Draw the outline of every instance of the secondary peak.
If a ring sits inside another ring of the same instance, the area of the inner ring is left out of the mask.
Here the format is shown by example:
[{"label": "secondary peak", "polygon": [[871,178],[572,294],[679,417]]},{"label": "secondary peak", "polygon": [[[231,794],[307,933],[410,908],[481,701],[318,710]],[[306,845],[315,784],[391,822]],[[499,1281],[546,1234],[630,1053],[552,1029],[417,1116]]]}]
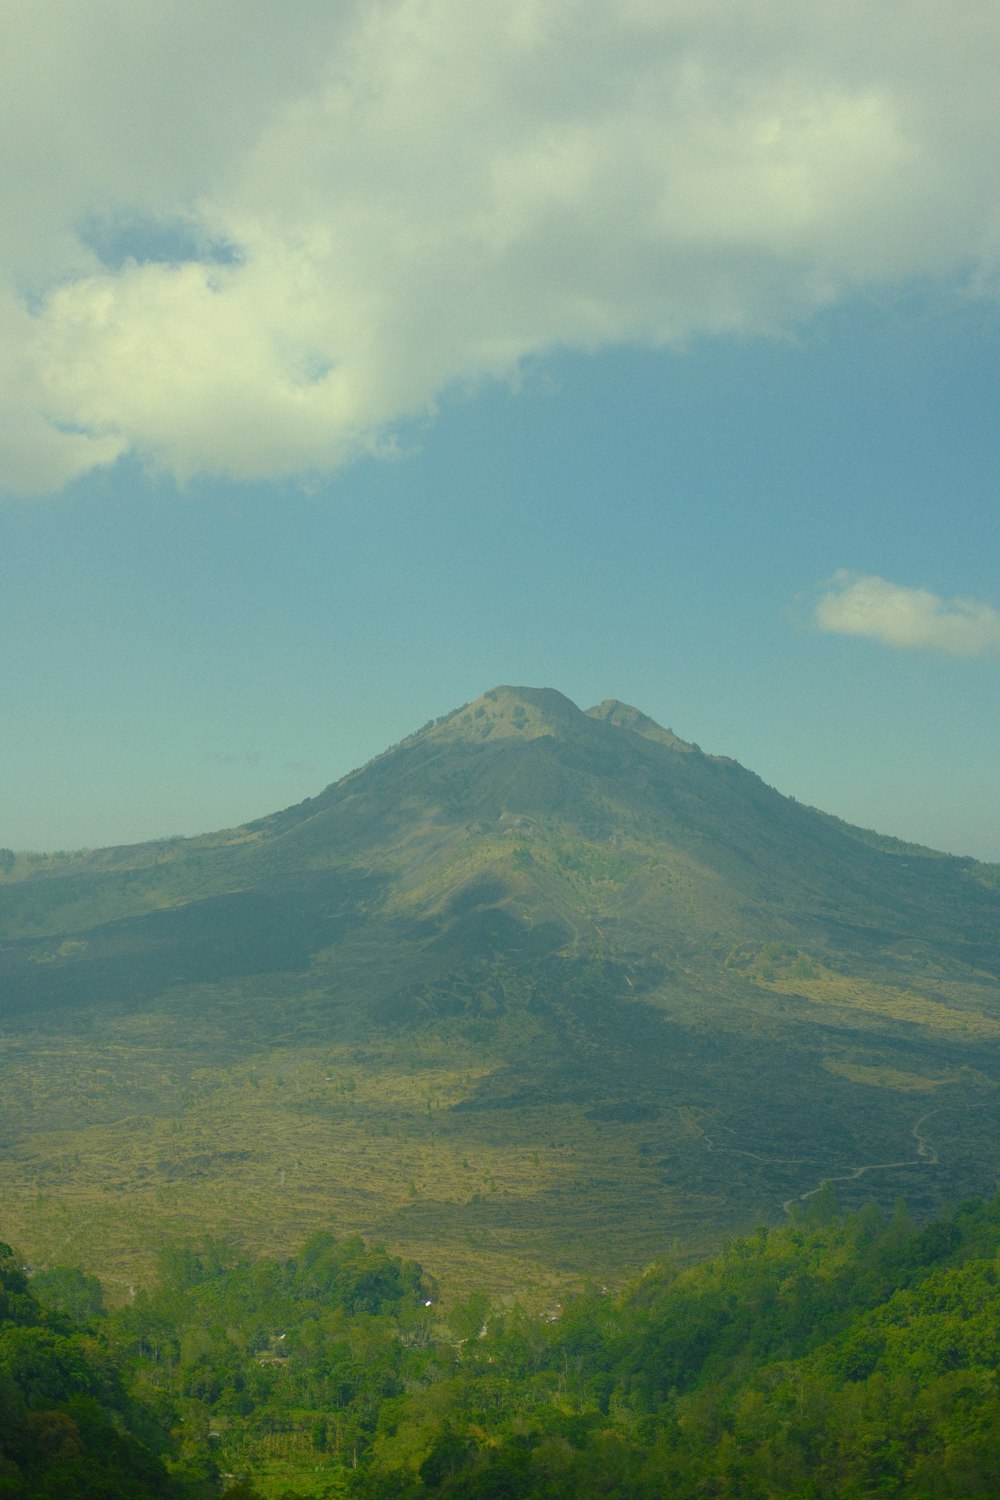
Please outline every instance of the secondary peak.
[{"label": "secondary peak", "polygon": [[671,729],[663,727],[650,717],[634,707],[616,699],[607,699],[586,711],[589,716],[606,721],[618,727],[630,730],[646,738],[666,744],[678,751],[690,753],[696,750],[696,746],[679,738]]}]

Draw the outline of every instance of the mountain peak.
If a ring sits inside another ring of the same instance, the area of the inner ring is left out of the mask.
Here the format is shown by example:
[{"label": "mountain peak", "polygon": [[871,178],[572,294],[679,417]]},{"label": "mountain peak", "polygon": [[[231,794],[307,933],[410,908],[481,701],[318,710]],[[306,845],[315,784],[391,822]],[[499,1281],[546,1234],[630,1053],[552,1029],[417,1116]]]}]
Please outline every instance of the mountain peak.
[{"label": "mountain peak", "polygon": [[499,712],[509,711],[516,712],[518,708],[535,711],[553,719],[571,720],[577,718],[581,711],[567,696],[552,688],[538,688],[519,686],[499,685],[487,691],[478,702],[494,705]]},{"label": "mountain peak", "polygon": [[562,735],[579,723],[583,716],[580,709],[568,698],[554,689],[500,685],[489,690],[474,701],[424,730],[428,738],[447,740],[479,740],[517,737],[525,739]]}]

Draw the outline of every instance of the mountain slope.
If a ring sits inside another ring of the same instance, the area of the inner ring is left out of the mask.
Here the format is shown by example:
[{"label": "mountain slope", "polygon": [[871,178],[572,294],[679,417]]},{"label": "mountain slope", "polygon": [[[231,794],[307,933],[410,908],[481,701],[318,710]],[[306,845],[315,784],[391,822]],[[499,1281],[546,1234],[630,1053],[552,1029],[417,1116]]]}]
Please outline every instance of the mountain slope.
[{"label": "mountain slope", "polygon": [[[165,1214],[278,1248],[335,1214],[338,1229],[382,1234],[432,1267],[517,1281],[647,1259],[667,1240],[696,1248],[836,1176],[849,1194],[906,1192],[917,1210],[992,1184],[996,1162],[1000,899],[991,868],[882,841],[782,796],[732,760],[708,755],[613,699],[583,713],[555,690],[499,688],[414,735],[314,798],[242,828],[196,839],[13,863],[0,885],[6,1151],[0,1185],[42,1250],[69,1232],[81,1255],[104,1233],[125,1266]],[[124,1149],[111,1143],[125,1118],[131,1129]],[[115,1210],[126,1193],[132,1226]]]}]

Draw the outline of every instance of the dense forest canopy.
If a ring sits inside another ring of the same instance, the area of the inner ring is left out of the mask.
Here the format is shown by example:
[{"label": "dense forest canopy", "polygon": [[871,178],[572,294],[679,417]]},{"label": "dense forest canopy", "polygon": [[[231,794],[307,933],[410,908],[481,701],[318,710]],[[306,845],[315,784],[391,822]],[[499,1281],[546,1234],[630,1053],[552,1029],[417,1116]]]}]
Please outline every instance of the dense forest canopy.
[{"label": "dense forest canopy", "polygon": [[717,1256],[690,1266],[660,1264],[617,1292],[599,1285],[552,1307],[492,1306],[482,1294],[448,1302],[420,1267],[360,1240],[319,1232],[287,1260],[240,1258],[219,1241],[165,1249],[159,1280],[108,1311],[97,1278],[63,1266],[26,1273],[8,1246],[0,1253],[0,1494],[15,1500],[72,1497],[350,1496],[365,1500],[431,1497],[697,1497],[953,1497],[994,1494],[1000,1463],[1000,1200],[970,1200],[948,1217],[916,1228],[902,1204],[888,1217],[873,1204],[842,1217],[828,1188],[788,1225],[731,1241]]}]

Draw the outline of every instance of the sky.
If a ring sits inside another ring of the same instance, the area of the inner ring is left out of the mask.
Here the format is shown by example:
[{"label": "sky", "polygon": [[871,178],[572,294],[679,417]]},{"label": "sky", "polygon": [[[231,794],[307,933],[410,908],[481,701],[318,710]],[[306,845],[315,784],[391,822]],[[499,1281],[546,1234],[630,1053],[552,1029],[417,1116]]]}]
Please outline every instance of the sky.
[{"label": "sky", "polygon": [[557,687],[583,707],[616,696],[802,801],[908,840],[1000,862],[1000,505],[1000,189],[1000,12],[992,0],[843,0],[339,0],[34,1],[8,9],[0,79],[0,846],[42,849],[93,847],[227,827],[301,800],[432,719],[502,683]]}]

